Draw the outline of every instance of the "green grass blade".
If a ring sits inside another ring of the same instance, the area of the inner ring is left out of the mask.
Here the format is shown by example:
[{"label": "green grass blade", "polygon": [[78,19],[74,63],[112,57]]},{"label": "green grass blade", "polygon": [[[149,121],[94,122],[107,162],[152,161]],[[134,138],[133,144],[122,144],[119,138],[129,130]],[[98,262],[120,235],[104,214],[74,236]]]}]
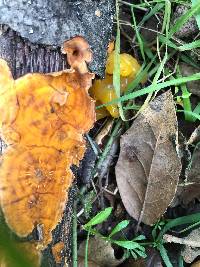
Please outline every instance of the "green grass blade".
[{"label": "green grass blade", "polygon": [[181,46],[180,46],[177,48],[181,51],[185,51],[195,49],[200,47],[200,40],[197,40],[190,43],[186,44],[185,44]]},{"label": "green grass blade", "polygon": [[157,12],[163,9],[161,8],[163,8],[165,4],[163,3],[156,3],[156,5],[152,8],[148,14],[146,14],[138,25],[138,26],[142,25],[153,16],[157,13],[159,13]]},{"label": "green grass blade", "polygon": [[84,263],[84,267],[88,267],[88,252],[89,242],[90,234],[90,230],[89,228],[87,235],[87,237],[85,247],[85,252]]},{"label": "green grass blade", "polygon": [[153,85],[151,85],[145,88],[138,90],[138,91],[127,94],[105,104],[98,106],[97,109],[101,108],[101,107],[116,103],[125,101],[129,100],[134,99],[137,97],[142,96],[149,93],[161,90],[162,89],[169,89],[170,86],[175,86],[192,81],[200,80],[200,73],[197,73],[190,76],[173,79],[168,81]]},{"label": "green grass blade", "polygon": [[159,41],[163,44],[167,44],[168,46],[177,50],[179,49],[177,45],[176,45],[170,40],[166,37],[162,35],[159,36]]},{"label": "green grass blade", "polygon": [[184,112],[182,113],[186,114],[191,117],[191,121],[196,122],[194,121],[199,120],[200,122],[200,115],[198,115],[198,114],[191,111],[179,110],[176,111],[179,112]]},{"label": "green grass blade", "polygon": [[165,8],[163,21],[162,28],[161,32],[163,33],[166,32],[166,36],[168,36],[170,23],[171,9],[171,2],[168,0],[166,0],[165,3]]},{"label": "green grass blade", "polygon": [[194,107],[193,113],[194,113],[199,116],[200,114],[200,104],[199,102],[195,108]]},{"label": "green grass blade", "polygon": [[136,20],[134,11],[134,7],[132,5],[131,10],[131,11],[133,22],[134,28],[133,28],[135,31],[139,45],[141,54],[144,61],[146,61],[146,59],[144,51],[144,44],[142,39],[140,35],[140,32],[139,32]]},{"label": "green grass blade", "polygon": [[194,228],[195,227],[199,226],[200,225],[200,221],[198,222],[197,222],[191,225],[180,231],[179,230],[179,234],[184,233]]},{"label": "green grass blade", "polygon": [[100,212],[95,216],[87,223],[82,227],[85,229],[86,229],[98,224],[99,224],[105,221],[110,215],[112,211],[112,207],[108,207],[110,208],[107,208],[104,210]]},{"label": "green grass blade", "polygon": [[[200,30],[200,12],[198,12],[195,16],[199,30]],[[199,3],[199,0],[192,0],[192,6],[194,6]]]},{"label": "green grass blade", "polygon": [[[116,10],[117,28],[117,33],[115,45],[114,65],[113,78],[113,84],[117,97],[120,97],[120,89],[121,85],[120,80],[120,32],[119,15],[119,9],[118,0],[116,0]],[[123,108],[121,102],[118,102],[119,111],[121,119],[124,121],[126,121],[124,114]]]},{"label": "green grass blade", "polygon": [[163,44],[167,44],[168,46],[177,50],[181,51],[181,52],[190,50],[195,49],[200,47],[200,40],[197,40],[190,43],[179,46],[178,46],[171,41],[166,37],[162,35],[159,36],[159,41],[163,43]]},{"label": "green grass blade", "polygon": [[[183,104],[185,119],[185,120],[189,121],[193,121],[193,116],[189,113],[193,111],[192,110],[190,99],[191,94],[188,90],[186,84],[182,84],[181,83],[180,88],[182,92],[182,96],[181,96]],[[177,69],[177,75],[178,77],[182,77],[181,74],[179,66]]]},{"label": "green grass blade", "polygon": [[179,31],[182,26],[193,16],[197,13],[200,12],[200,4],[199,2],[196,4],[183,15],[178,19],[177,20],[173,27],[171,29],[169,33],[169,38],[171,38],[175,33]]},{"label": "green grass blade", "polygon": [[160,232],[156,240],[158,242],[160,242],[161,241],[163,236],[166,232],[172,228],[180,225],[191,224],[195,223],[200,221],[200,213],[196,213],[194,214],[185,216],[174,219],[168,222],[163,228]]},{"label": "green grass blade", "polygon": [[157,249],[158,249],[162,258],[164,262],[167,267],[173,267],[173,266],[170,261],[169,256],[168,258],[167,252],[165,248],[161,243],[160,245],[158,245]]}]

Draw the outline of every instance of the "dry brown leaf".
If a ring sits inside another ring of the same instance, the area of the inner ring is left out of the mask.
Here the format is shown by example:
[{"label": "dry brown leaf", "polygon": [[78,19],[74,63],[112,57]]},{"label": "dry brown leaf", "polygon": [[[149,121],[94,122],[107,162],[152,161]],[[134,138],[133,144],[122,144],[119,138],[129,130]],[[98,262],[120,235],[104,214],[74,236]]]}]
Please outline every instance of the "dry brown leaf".
[{"label": "dry brown leaf", "polygon": [[162,261],[160,256],[158,252],[159,251],[153,250],[155,249],[150,249],[150,250],[145,252],[147,252],[147,256],[144,260],[144,258],[137,259],[139,260],[130,259],[123,263],[121,267],[163,267]]},{"label": "dry brown leaf", "polygon": [[95,75],[88,72],[87,63],[92,57],[87,41],[80,37],[76,37],[64,44],[64,51],[67,55],[71,65],[71,69],[56,73],[46,74],[48,75],[38,73],[28,74],[14,81],[6,61],[0,59],[0,137],[9,145],[1,159],[0,178],[0,199],[1,207],[4,213],[6,222],[13,231],[20,236],[26,236],[31,233],[35,226],[40,226],[42,233],[42,238],[38,245],[38,249],[44,249],[52,240],[51,232],[61,220],[62,215],[68,196],[67,192],[72,182],[73,177],[70,167],[73,164],[78,164],[83,157],[85,150],[85,142],[83,135],[92,127],[95,120],[95,107],[94,100],[89,97],[88,90]]},{"label": "dry brown leaf", "polygon": [[191,265],[191,267],[200,267],[200,260],[196,262]]},{"label": "dry brown leaf", "polygon": [[197,145],[194,151],[192,156],[191,165],[189,169],[187,181],[190,182],[198,184],[200,184],[200,170],[199,166],[200,156],[200,145]]},{"label": "dry brown leaf", "polygon": [[157,97],[154,101],[149,103],[149,105],[136,119],[129,130],[121,137],[121,149],[119,159],[116,166],[116,178],[122,200],[126,209],[131,216],[137,220],[150,225],[156,222],[163,214],[172,200],[175,194],[181,168],[181,164],[176,150],[177,140],[177,124],[176,115],[172,93],[169,91]]},{"label": "dry brown leaf", "polygon": [[199,167],[200,153],[200,146],[198,145],[197,145],[193,153],[191,161],[187,170],[187,179],[179,187],[177,193],[177,197],[180,202],[187,205],[190,202],[195,199],[200,199],[200,171]]},{"label": "dry brown leaf", "polygon": [[188,145],[196,143],[200,141],[200,124],[193,132],[190,137],[187,143]]},{"label": "dry brown leaf", "polygon": [[[116,259],[114,252],[114,250],[109,242],[106,241],[96,236],[94,238],[90,238],[89,242],[88,251],[88,260],[93,262],[100,266],[101,267],[114,267],[119,265],[124,261],[123,257],[122,259]],[[86,241],[82,242],[79,248],[78,255],[82,257],[84,257],[85,253],[85,249]]]},{"label": "dry brown leaf", "polygon": [[192,246],[188,245],[184,245],[184,247],[181,253],[185,262],[188,263],[192,263],[200,254],[200,228],[199,228],[192,230],[192,231],[188,236],[183,238],[183,240],[186,240],[186,243],[194,243],[194,245]]}]

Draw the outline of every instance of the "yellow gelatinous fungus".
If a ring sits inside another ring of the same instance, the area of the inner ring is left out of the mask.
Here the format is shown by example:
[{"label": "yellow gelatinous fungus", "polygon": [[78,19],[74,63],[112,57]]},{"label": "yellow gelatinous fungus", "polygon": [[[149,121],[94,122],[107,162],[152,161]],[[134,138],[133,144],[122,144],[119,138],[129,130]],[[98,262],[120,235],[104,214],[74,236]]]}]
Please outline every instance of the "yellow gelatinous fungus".
[{"label": "yellow gelatinous fungus", "polygon": [[[113,84],[113,76],[111,75],[106,74],[105,79],[101,80],[96,80],[90,90],[91,95],[97,100],[96,106],[109,102],[117,98],[117,97]],[[105,114],[105,116],[104,117],[110,114],[112,117],[117,118],[119,115],[118,105],[116,104],[112,104],[105,107],[106,108],[101,108],[101,113],[97,108],[97,119],[102,116],[99,114]],[[121,84],[121,92],[122,94],[125,90],[128,84],[131,80],[129,77],[122,77],[120,82]]]},{"label": "yellow gelatinous fungus", "polygon": [[38,244],[39,249],[44,249],[52,240],[51,232],[61,220],[68,194],[67,193],[73,179],[73,177],[70,167],[73,163],[77,165],[84,155],[85,149],[85,142],[83,135],[92,127],[95,120],[95,106],[94,101],[88,94],[88,90],[91,85],[94,74],[88,72],[87,63],[91,60],[92,56],[88,43],[81,37],[76,37],[64,43],[63,48],[63,52],[67,53],[68,60],[71,65],[71,69],[56,73],[46,74],[35,73],[26,75],[16,80],[13,79],[7,64],[4,60],[0,60],[0,123],[1,127],[0,134],[2,139],[9,145],[1,159],[0,178],[0,203],[5,216],[5,219],[11,229],[20,236],[26,236],[31,233],[35,226],[41,226],[43,239]]},{"label": "yellow gelatinous fungus", "polygon": [[[122,53],[121,55],[120,53],[120,75],[123,77],[127,77],[129,76],[135,78],[141,67],[137,60],[132,56],[131,55],[126,53]],[[114,68],[114,61],[115,51],[114,51],[110,53],[107,60],[106,68],[106,72],[109,74],[113,74]]]},{"label": "yellow gelatinous fungus", "polygon": [[[98,101],[96,105],[97,106],[103,104],[105,104],[117,98],[113,84],[113,75],[112,75],[114,71],[114,51],[112,51],[109,55],[107,60],[106,69],[106,74],[105,79],[101,80],[95,80],[93,85],[90,90],[90,94]],[[129,83],[134,80],[141,67],[137,60],[132,56],[128,54],[124,53],[120,54],[120,73],[121,79],[120,83],[121,93],[124,93]],[[97,120],[107,116],[110,113],[111,116],[115,118],[119,117],[119,113],[118,106],[117,104],[111,104],[104,107],[103,107],[99,110],[98,108],[96,112],[97,116]]]}]

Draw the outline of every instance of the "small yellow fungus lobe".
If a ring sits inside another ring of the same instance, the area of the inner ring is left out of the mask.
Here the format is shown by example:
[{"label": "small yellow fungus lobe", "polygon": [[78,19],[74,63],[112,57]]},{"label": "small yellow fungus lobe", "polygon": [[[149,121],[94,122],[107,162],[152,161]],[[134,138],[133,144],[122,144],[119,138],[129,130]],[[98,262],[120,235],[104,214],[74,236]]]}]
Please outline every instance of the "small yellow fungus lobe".
[{"label": "small yellow fungus lobe", "polygon": [[95,106],[94,101],[88,94],[88,90],[91,85],[94,74],[88,72],[87,64],[92,58],[92,54],[89,48],[88,42],[81,37],[76,37],[64,43],[62,52],[66,53],[72,69],[55,73],[45,74],[34,73],[26,75],[16,80],[14,80],[7,64],[3,59],[0,59],[0,136],[8,146],[5,152],[1,158],[0,179],[0,203],[9,227],[20,236],[28,236],[36,226],[41,227],[43,239],[38,242],[38,249],[44,249],[52,240],[51,232],[61,220],[63,212],[68,196],[67,192],[73,180],[73,176],[70,167],[73,164],[78,165],[84,154],[85,150],[85,141],[82,135],[91,129],[95,120]]},{"label": "small yellow fungus lobe", "polygon": [[[120,75],[123,77],[127,77],[129,76],[133,78],[134,79],[141,67],[137,60],[132,56],[129,54],[124,53],[120,54]],[[106,67],[106,72],[111,75],[112,73],[113,75],[114,67],[114,50],[108,57]]]},{"label": "small yellow fungus lobe", "polygon": [[[96,101],[96,106],[109,102],[117,98],[113,84],[113,76],[111,75],[106,74],[105,79],[101,80],[96,80],[90,90],[91,96],[95,99],[99,101],[97,103]],[[112,104],[105,107],[101,108],[101,111],[97,110],[97,120],[100,116],[101,118],[100,114],[105,114],[104,118],[105,117],[110,113],[111,116],[115,118],[119,117],[119,112],[117,104]],[[121,86],[121,92],[122,94],[125,90],[128,84],[132,79],[129,77],[121,77],[121,82],[120,80]]]},{"label": "small yellow fungus lobe", "polygon": [[[91,89],[90,88],[90,93],[94,99],[95,99],[99,102],[96,102],[96,106],[103,104],[105,104],[117,98],[113,84],[114,59],[114,51],[112,51],[109,55],[107,60],[106,69],[106,74],[105,79],[101,80],[95,80],[93,85]],[[134,80],[141,67],[137,60],[132,56],[128,54],[124,53],[120,54],[120,73],[121,79],[120,83],[121,93],[124,93],[129,83]],[[108,116],[108,112],[112,117],[116,118],[119,117],[119,113],[118,106],[117,104],[111,104],[107,106],[100,109],[97,109],[96,112],[97,119],[100,119],[105,117]]]}]

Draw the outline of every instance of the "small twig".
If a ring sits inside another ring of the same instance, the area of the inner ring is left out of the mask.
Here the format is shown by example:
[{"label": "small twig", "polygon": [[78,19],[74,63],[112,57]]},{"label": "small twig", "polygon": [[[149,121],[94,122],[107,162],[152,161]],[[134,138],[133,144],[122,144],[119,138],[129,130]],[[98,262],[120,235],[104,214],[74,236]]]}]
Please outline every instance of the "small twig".
[{"label": "small twig", "polygon": [[115,140],[121,130],[122,126],[122,121],[120,120],[118,120],[115,126],[114,127],[114,128],[106,145],[103,152],[102,153],[94,169],[94,174],[98,171],[101,166],[103,162],[110,150],[114,140]]},{"label": "small twig", "polygon": [[102,143],[102,139],[103,140],[105,136],[107,136],[112,128],[114,121],[112,118],[111,120],[109,119],[101,130],[98,134],[95,139],[95,142],[99,145],[103,144]]},{"label": "small twig", "polygon": [[96,195],[96,197],[100,203],[100,198],[96,188],[95,184],[93,180],[91,180],[91,183],[93,188]]},{"label": "small twig", "polygon": [[116,195],[118,191],[118,187],[117,186],[113,193],[112,191],[111,191],[105,188],[103,188],[104,191],[113,196],[117,196]]},{"label": "small twig", "polygon": [[84,209],[82,208],[77,214],[77,218],[78,218],[84,213]]},{"label": "small twig", "polygon": [[197,248],[200,247],[200,242],[198,241],[188,240],[190,239],[176,237],[171,235],[166,234],[164,235],[163,236],[163,240],[166,242],[171,243],[175,243],[188,246]]}]

